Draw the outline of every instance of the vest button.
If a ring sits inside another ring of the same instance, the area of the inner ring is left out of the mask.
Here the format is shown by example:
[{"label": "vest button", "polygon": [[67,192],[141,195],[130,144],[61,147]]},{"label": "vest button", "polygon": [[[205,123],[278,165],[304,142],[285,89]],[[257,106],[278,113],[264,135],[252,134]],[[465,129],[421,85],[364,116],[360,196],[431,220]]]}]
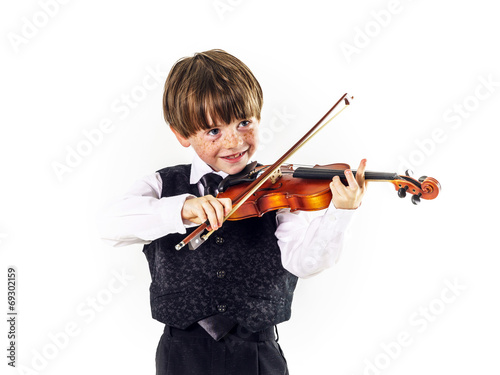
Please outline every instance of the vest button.
[{"label": "vest button", "polygon": [[216,244],[221,245],[224,243],[224,239],[222,237],[216,236],[215,239]]},{"label": "vest button", "polygon": [[218,312],[222,313],[226,311],[227,309],[227,305],[223,304],[219,304],[218,306],[217,304],[217,308]]},{"label": "vest button", "polygon": [[217,278],[224,278],[226,274],[227,273],[223,270],[219,270],[221,271],[217,271]]}]

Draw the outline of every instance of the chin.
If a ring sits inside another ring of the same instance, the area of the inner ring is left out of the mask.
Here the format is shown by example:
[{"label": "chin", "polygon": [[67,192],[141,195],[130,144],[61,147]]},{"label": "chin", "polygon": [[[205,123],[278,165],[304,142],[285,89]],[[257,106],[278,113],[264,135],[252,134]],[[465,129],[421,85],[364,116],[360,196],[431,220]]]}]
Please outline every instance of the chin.
[{"label": "chin", "polygon": [[247,165],[244,165],[240,166],[234,166],[227,168],[225,168],[222,170],[230,175],[233,175],[238,173],[242,171],[245,167]]},{"label": "chin", "polygon": [[235,164],[227,165],[221,166],[220,170],[224,171],[224,172],[229,174],[232,175],[236,174],[242,171],[246,166],[248,162],[249,161],[243,161]]}]

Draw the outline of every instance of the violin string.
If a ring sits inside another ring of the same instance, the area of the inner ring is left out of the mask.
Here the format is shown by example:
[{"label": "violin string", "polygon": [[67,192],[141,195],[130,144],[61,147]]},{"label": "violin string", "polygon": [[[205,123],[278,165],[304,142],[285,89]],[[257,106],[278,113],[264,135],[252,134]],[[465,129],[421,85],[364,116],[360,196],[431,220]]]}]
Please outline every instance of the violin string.
[{"label": "violin string", "polygon": [[[314,179],[330,179],[334,177],[334,176],[338,176],[343,179],[346,179],[345,174],[345,169],[312,168],[300,167],[292,172],[295,178]],[[367,180],[392,181],[398,178],[398,175],[394,173],[381,172],[365,171],[365,177]],[[357,170],[352,170],[354,176],[356,176]],[[286,173],[290,173],[287,170]]]}]

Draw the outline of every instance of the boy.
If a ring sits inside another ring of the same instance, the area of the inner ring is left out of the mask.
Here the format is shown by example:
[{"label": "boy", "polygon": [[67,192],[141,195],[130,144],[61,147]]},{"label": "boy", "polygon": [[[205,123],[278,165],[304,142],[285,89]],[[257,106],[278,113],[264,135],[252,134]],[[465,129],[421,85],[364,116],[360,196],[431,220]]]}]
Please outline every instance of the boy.
[{"label": "boy", "polygon": [[[233,56],[221,50],[211,50],[177,61],[166,80],[163,104],[165,120],[182,146],[193,148],[196,154],[192,164],[164,168],[136,183],[126,196],[111,206],[101,220],[102,237],[117,246],[143,242],[152,278],[150,290],[152,315],[166,326],[157,349],[156,358],[157,374],[194,374],[267,375],[288,374],[286,361],[274,335],[273,326],[290,318],[293,293],[298,278],[311,276],[332,265],[338,257],[343,241],[343,235],[354,209],[360,205],[365,189],[364,173],[366,160],[361,162],[355,179],[350,171],[345,171],[349,186],[344,186],[338,177],[331,181],[332,202],[324,215],[309,222],[303,213],[292,213],[285,209],[267,213],[261,217],[222,223],[224,217],[231,209],[231,200],[216,198],[214,189],[221,178],[238,173],[248,164],[257,148],[260,117],[263,100],[261,87],[247,66]],[[193,227],[207,220],[216,232],[196,250],[182,249],[176,252],[175,247]]]}]

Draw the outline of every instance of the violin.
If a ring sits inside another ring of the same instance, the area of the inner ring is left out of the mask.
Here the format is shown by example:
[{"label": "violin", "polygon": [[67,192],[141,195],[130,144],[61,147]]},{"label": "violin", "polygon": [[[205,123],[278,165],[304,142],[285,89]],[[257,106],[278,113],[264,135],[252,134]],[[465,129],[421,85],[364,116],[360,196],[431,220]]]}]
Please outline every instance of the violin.
[{"label": "violin", "polygon": [[[292,164],[285,164],[286,160],[346,108],[350,105],[350,100],[345,93],[330,110],[289,150],[272,165],[264,166],[257,166],[257,161],[247,165],[240,173],[228,176],[219,184],[217,198],[230,198],[233,203],[232,210],[225,216],[224,220],[239,220],[254,217],[261,216],[267,212],[284,208],[288,208],[292,211],[313,211],[325,209],[329,206],[332,196],[330,188],[330,182],[334,176],[338,176],[344,185],[349,185],[343,171],[350,168],[348,164],[340,163],[325,165],[317,165],[311,168],[303,167],[294,168]],[[425,176],[415,179],[409,175],[408,170],[405,176],[392,173],[365,171],[365,180],[390,182],[394,185],[400,198],[404,198],[409,192],[412,196],[411,201],[415,204],[419,203],[421,198],[428,200],[436,198],[441,188],[439,182],[434,178]],[[211,230],[201,235],[209,225],[208,220],[197,228],[174,248],[178,251],[187,244],[192,251],[200,246],[215,231]],[[327,121],[323,122],[343,101],[344,107]],[[355,177],[357,171],[352,171]]]},{"label": "violin", "polygon": [[[315,211],[328,208],[332,197],[330,182],[334,176],[339,176],[342,183],[347,187],[348,183],[344,171],[351,168],[348,164],[342,163],[321,166],[317,165],[311,168],[305,167],[294,168],[291,164],[282,165],[278,173],[272,176],[226,220],[239,220],[254,217],[261,216],[267,212],[284,208],[288,208],[292,211]],[[436,198],[439,193],[440,185],[438,181],[432,177],[422,176],[418,180],[408,175],[402,176],[392,173],[365,171],[365,180],[389,182],[394,185],[400,198],[404,198],[409,192],[412,196],[411,201],[415,205],[420,203],[420,198],[430,200]],[[229,198],[234,202],[261,173],[271,166],[261,166],[254,168],[248,173],[229,176],[219,184],[217,198]],[[252,168],[256,163],[249,164]],[[355,177],[357,171],[352,171]]]}]

